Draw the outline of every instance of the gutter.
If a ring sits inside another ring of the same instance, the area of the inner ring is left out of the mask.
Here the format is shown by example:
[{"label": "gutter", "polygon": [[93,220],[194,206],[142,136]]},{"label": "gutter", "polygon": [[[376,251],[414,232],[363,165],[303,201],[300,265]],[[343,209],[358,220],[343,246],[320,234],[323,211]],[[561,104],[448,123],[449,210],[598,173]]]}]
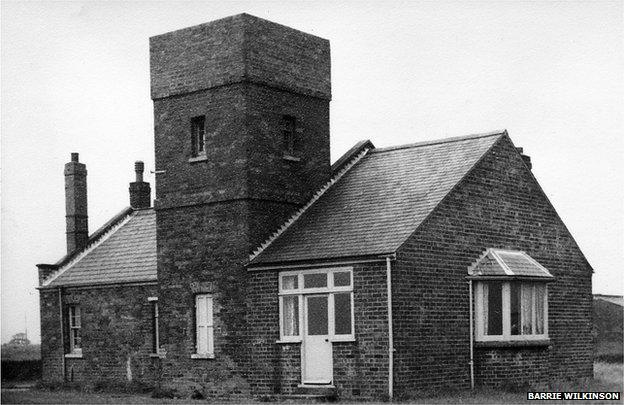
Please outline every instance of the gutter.
[{"label": "gutter", "polygon": [[62,287],[58,287],[59,311],[60,338],[61,348],[62,376],[63,382],[66,382],[66,372],[65,351],[64,337],[63,324],[64,326],[63,317],[62,293]]},{"label": "gutter", "polygon": [[470,278],[468,282],[469,286],[469,325],[470,357],[470,362],[469,360],[470,370],[471,388],[473,391],[475,387],[474,374],[474,349],[473,312],[473,280]]},{"label": "gutter", "polygon": [[388,359],[389,363],[388,372],[388,396],[391,401],[393,397],[393,375],[394,353],[394,347],[392,313],[392,292],[391,288],[392,284],[391,275],[391,258],[389,255],[386,259],[386,270],[387,292],[387,300],[388,322]]}]

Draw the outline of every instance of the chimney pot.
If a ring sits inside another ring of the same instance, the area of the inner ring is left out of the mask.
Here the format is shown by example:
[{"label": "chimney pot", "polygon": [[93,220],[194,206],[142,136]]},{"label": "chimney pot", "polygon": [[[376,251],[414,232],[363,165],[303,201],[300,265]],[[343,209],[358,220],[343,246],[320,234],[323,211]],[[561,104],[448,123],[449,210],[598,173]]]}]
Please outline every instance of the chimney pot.
[{"label": "chimney pot", "polygon": [[139,209],[149,208],[151,205],[151,188],[149,183],[143,181],[144,163],[141,161],[136,161],[134,166],[135,170],[136,178],[135,182],[130,182],[129,188],[130,204],[132,208]]},{"label": "chimney pot", "polygon": [[135,164],[136,182],[143,182],[144,163],[141,161],[136,161]]},{"label": "chimney pot", "polygon": [[79,153],[71,153],[71,162],[79,162]]}]

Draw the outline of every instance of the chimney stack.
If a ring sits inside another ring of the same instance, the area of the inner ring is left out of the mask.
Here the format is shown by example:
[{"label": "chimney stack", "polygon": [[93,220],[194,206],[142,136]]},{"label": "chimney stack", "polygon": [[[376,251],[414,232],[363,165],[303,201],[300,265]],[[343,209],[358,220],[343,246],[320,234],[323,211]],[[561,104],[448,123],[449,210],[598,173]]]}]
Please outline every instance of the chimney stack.
[{"label": "chimney stack", "polygon": [[521,147],[516,147],[516,149],[521,156],[521,157],[525,164],[528,168],[530,170],[532,169],[532,165],[530,156],[524,154],[523,152],[523,148]]},{"label": "chimney stack", "polygon": [[65,164],[64,172],[65,178],[66,214],[66,229],[67,251],[68,254],[86,247],[88,240],[88,224],[87,201],[87,184],[86,180],[87,172],[85,164],[79,162],[79,153],[71,153],[71,161]]},{"label": "chimney stack", "polygon": [[141,161],[136,161],[135,164],[136,181],[130,183],[129,191],[130,197],[130,204],[132,208],[139,209],[150,208],[151,204],[151,188],[149,183],[143,181],[144,163]]}]

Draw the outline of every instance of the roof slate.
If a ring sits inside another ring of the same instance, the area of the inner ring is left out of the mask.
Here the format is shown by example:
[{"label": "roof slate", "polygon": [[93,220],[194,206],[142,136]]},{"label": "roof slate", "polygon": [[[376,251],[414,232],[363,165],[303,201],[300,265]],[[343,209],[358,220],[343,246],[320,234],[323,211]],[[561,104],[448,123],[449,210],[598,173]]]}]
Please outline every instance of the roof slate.
[{"label": "roof slate", "polygon": [[157,279],[156,240],[156,217],[153,209],[133,211],[119,222],[110,226],[111,234],[103,234],[100,240],[96,240],[93,245],[75,260],[62,267],[56,275],[43,285],[43,287],[123,283],[153,281]]},{"label": "roof slate", "polygon": [[250,262],[250,266],[266,264],[393,253],[416,229],[441,201],[505,132],[492,133],[379,149],[373,149],[346,173],[278,237]]}]

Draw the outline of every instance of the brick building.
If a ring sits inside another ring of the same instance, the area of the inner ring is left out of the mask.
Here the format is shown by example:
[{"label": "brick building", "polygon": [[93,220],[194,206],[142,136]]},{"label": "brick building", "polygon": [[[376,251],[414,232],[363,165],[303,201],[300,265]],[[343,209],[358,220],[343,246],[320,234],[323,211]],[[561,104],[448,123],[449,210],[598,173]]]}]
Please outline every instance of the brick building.
[{"label": "brick building", "polygon": [[330,52],[327,40],[244,14],[150,38],[151,80],[155,124],[156,196],[151,208],[150,185],[142,180],[143,164],[136,162],[136,181],[130,184],[130,206],[88,237],[85,166],[75,153],[65,167],[68,254],[54,265],[39,264],[44,381],[136,381],[210,395],[267,395],[334,389],[343,397],[403,396],[424,389],[478,385],[500,387],[511,383],[541,386],[553,381],[592,377],[591,294],[592,269],[531,173],[531,163],[504,131],[380,149],[363,140],[331,165],[329,153]]}]

